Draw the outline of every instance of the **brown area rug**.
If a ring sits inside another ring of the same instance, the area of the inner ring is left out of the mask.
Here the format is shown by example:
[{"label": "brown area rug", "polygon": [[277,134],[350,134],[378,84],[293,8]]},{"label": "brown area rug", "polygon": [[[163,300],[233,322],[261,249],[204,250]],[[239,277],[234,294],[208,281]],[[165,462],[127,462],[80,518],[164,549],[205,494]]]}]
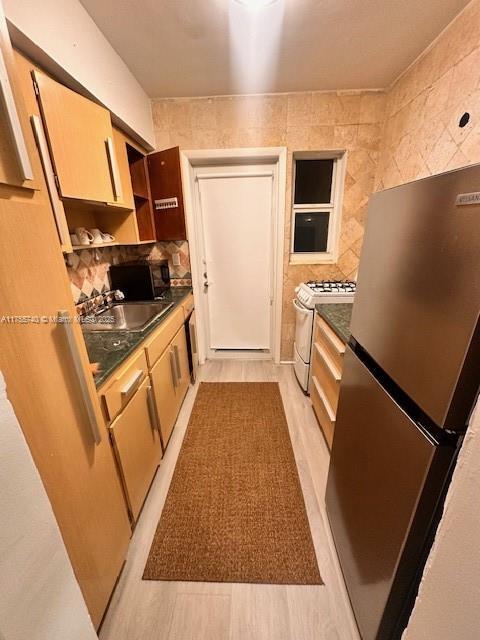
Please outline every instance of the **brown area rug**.
[{"label": "brown area rug", "polygon": [[150,580],[268,583],[273,584],[323,584],[320,576],[279,388],[277,383],[201,383],[171,484],[142,578]]}]

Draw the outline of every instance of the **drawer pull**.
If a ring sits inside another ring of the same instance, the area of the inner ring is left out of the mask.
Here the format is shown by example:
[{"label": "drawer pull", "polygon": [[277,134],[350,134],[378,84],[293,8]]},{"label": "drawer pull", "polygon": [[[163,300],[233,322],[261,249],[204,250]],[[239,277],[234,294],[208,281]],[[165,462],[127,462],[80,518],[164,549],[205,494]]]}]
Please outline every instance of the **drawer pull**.
[{"label": "drawer pull", "polygon": [[129,379],[126,383],[120,390],[121,395],[123,400],[127,397],[137,388],[139,383],[142,378],[144,373],[142,369],[140,369],[133,372],[133,373]]},{"label": "drawer pull", "polygon": [[331,422],[335,422],[336,418],[335,413],[331,407],[329,402],[324,393],[315,376],[312,377],[315,388],[320,399],[324,406],[326,412]]},{"label": "drawer pull", "polygon": [[172,376],[173,384],[175,389],[178,385],[178,383],[176,371],[176,367],[174,359],[174,354],[172,349],[169,353],[170,357],[170,365]]},{"label": "drawer pull", "polygon": [[338,383],[341,379],[341,374],[336,365],[330,357],[325,349],[317,342],[315,342],[315,348],[318,354],[324,362],[329,370],[331,374]]},{"label": "drawer pull", "polygon": [[147,395],[147,404],[151,425],[155,429],[160,433],[160,428],[158,422],[155,406],[152,387],[148,386],[146,389]]}]

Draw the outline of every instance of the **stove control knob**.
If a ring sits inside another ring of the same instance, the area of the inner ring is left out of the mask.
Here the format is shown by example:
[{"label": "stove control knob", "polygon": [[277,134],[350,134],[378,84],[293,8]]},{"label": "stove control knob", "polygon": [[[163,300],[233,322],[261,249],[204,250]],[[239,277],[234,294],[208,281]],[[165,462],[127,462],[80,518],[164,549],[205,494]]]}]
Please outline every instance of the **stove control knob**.
[{"label": "stove control knob", "polygon": [[294,290],[296,294],[299,292],[300,288],[298,285]]}]

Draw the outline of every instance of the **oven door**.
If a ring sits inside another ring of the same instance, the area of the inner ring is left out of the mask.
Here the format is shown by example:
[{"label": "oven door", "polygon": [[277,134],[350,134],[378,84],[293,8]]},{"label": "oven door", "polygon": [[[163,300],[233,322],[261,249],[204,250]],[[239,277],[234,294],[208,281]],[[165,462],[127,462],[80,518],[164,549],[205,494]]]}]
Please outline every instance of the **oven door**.
[{"label": "oven door", "polygon": [[313,319],[314,311],[306,308],[297,299],[293,299],[293,304],[295,311],[296,318],[295,323],[295,344],[296,352],[303,362],[307,364],[310,362],[310,358],[312,337]]}]

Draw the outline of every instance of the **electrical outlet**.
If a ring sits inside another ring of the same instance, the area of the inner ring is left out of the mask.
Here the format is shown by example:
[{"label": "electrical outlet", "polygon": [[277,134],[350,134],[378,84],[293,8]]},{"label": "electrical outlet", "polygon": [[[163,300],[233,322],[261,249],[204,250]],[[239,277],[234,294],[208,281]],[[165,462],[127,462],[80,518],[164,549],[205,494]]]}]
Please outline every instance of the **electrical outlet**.
[{"label": "electrical outlet", "polygon": [[180,266],[181,262],[180,261],[180,253],[178,252],[172,254],[172,261],[174,266]]}]

